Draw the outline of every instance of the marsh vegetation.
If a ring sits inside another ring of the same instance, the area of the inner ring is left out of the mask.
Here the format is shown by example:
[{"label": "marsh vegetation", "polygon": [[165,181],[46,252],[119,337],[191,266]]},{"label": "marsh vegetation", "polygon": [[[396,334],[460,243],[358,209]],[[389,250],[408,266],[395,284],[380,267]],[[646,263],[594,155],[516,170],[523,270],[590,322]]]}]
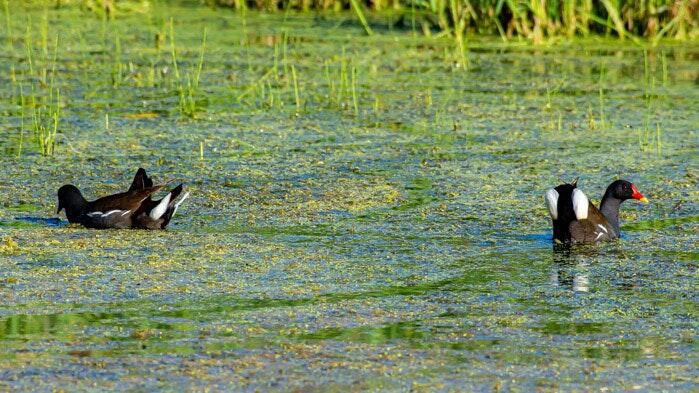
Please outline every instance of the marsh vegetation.
[{"label": "marsh vegetation", "polygon": [[[665,2],[654,35],[628,21],[623,2],[559,2],[574,5],[594,4],[593,13],[607,23],[592,21],[570,34],[566,15],[539,17],[541,40],[526,32],[523,18],[511,16],[513,2],[357,3],[231,3],[233,7],[134,1],[117,3],[107,14],[99,2],[50,2],[4,3],[0,61],[0,290],[0,387],[27,389],[92,389],[95,382],[110,388],[313,390],[382,389],[661,390],[689,389],[699,383],[696,362],[697,175],[696,161],[699,102],[699,56],[693,19],[679,18],[673,6],[696,7],[693,1]],[[168,231],[90,231],[54,219],[56,188],[72,182],[91,197],[125,190],[138,166],[145,166],[157,180],[182,179],[194,193]],[[541,194],[557,182],[577,177],[592,200],[617,175],[634,181],[653,203],[624,209],[621,241],[567,253],[551,253],[550,225]],[[498,3],[490,20],[459,19],[458,5],[471,4],[477,17]],[[623,41],[605,4],[617,4],[627,38]],[[298,12],[325,7],[334,12]],[[363,9],[364,24],[352,7]]]}]

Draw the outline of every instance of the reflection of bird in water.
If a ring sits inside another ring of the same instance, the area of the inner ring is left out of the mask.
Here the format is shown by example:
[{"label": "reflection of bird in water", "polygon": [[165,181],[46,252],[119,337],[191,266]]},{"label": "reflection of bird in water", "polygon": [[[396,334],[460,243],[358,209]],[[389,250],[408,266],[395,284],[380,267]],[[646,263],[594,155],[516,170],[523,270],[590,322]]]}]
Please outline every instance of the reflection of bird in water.
[{"label": "reflection of bird in water", "polygon": [[[563,287],[571,289],[575,292],[589,292],[589,280],[587,274],[573,274],[569,271],[564,269],[557,269],[551,273],[551,283],[556,287]],[[582,264],[578,267],[587,267],[587,264]]]},{"label": "reflection of bird in water", "polygon": [[[608,247],[600,248],[590,245],[554,244],[552,256],[553,260],[553,270],[550,275],[552,286],[570,289],[576,292],[589,292],[590,288],[589,270],[591,263],[595,259],[605,256],[614,259],[625,259],[626,257],[621,247],[617,244],[611,243]],[[634,286],[624,282],[617,285],[622,288],[630,288]]]},{"label": "reflection of bird in water", "polygon": [[581,270],[585,271],[589,264],[585,261],[578,262],[576,253],[571,253],[571,247],[561,244],[555,244],[553,252],[554,270],[551,275],[551,283],[556,287],[561,287],[571,289],[575,292],[589,292],[589,279],[587,274],[580,274]]}]

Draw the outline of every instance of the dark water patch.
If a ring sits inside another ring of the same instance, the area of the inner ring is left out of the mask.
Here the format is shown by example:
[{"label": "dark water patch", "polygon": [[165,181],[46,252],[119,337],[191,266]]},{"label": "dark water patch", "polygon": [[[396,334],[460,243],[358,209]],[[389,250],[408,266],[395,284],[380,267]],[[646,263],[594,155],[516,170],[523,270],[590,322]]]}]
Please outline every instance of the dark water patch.
[{"label": "dark water patch", "polygon": [[50,227],[59,227],[67,225],[69,223],[58,218],[46,218],[38,217],[22,216],[20,217],[16,217],[15,220],[26,224],[27,227],[39,226]]},{"label": "dark water patch", "polygon": [[613,324],[596,322],[578,322],[556,321],[549,321],[544,324],[534,329],[543,333],[559,335],[584,335],[602,333],[608,332],[613,328]]},{"label": "dark water patch", "polygon": [[311,333],[305,333],[292,336],[296,339],[307,340],[326,340],[330,339],[337,340],[343,340],[377,344],[387,343],[396,340],[416,340],[420,341],[425,338],[425,334],[421,332],[419,323],[413,321],[409,322],[399,322],[385,326],[377,327],[333,328],[322,329]]},{"label": "dark water patch", "polygon": [[601,359],[619,361],[637,361],[644,358],[646,356],[642,348],[636,347],[627,348],[623,347],[593,347],[589,348],[584,348],[580,350],[580,355],[592,359]]},{"label": "dark water patch", "polygon": [[57,218],[45,218],[24,216],[22,217],[17,217],[11,221],[6,221],[0,220],[0,227],[26,228],[49,227],[59,227],[63,226],[68,225],[68,223]]},{"label": "dark water patch", "polygon": [[513,239],[524,241],[527,242],[531,242],[541,246],[550,246],[553,244],[552,237],[551,233],[540,233],[536,234],[528,234],[520,235],[512,234],[514,235],[505,234],[500,235],[504,238]]},{"label": "dark water patch", "polygon": [[290,336],[297,340],[332,340],[356,342],[376,345],[395,344],[406,345],[412,348],[420,349],[431,348],[441,348],[457,350],[467,350],[471,351],[487,349],[499,345],[504,340],[494,339],[470,339],[457,342],[445,342],[437,340],[434,333],[434,327],[423,326],[419,321],[402,321],[381,326],[363,326],[348,328],[330,328],[322,329],[309,333],[303,333]]},{"label": "dark water patch", "polygon": [[658,252],[659,254],[666,257],[682,261],[686,261],[699,262],[699,251],[678,251],[662,250]]}]

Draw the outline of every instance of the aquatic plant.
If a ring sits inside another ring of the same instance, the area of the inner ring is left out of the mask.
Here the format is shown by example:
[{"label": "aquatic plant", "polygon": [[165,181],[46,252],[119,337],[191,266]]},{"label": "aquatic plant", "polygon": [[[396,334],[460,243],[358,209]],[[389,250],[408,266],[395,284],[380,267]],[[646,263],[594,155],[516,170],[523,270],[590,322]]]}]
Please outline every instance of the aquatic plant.
[{"label": "aquatic plant", "polygon": [[77,4],[83,9],[90,11],[107,18],[112,18],[119,14],[126,14],[135,12],[144,13],[150,10],[151,0],[122,0],[118,1],[92,0],[61,0],[56,2],[56,6]]},{"label": "aquatic plant", "polygon": [[171,57],[178,97],[178,109],[181,114],[194,119],[199,108],[196,98],[198,92],[199,82],[203,68],[206,46],[206,40],[207,32],[206,28],[204,29],[199,54],[198,62],[195,68],[182,76],[179,71],[176,48],[173,21],[170,19],[170,35]]},{"label": "aquatic plant", "polygon": [[8,0],[3,0],[3,10],[5,15],[6,33],[7,47],[10,52],[13,48],[13,40],[12,35],[11,18],[10,13],[9,4]]},{"label": "aquatic plant", "polygon": [[357,70],[356,66],[352,63],[351,72],[351,81],[352,101],[354,110],[354,114],[355,116],[359,116],[359,107],[357,93]]},{"label": "aquatic plant", "polygon": [[[693,44],[662,44],[662,50],[649,49],[645,80],[642,47],[597,39],[541,48],[508,41],[507,23],[494,39],[472,39],[468,19],[463,30],[469,72],[462,72],[455,34],[433,28],[417,4],[398,22],[392,0],[376,0],[382,14],[371,15],[360,1],[375,35],[369,38],[347,15],[263,15],[247,11],[245,34],[243,12],[168,4],[152,15],[121,16],[103,22],[97,15],[49,8],[48,57],[44,56],[41,8],[25,10],[9,0],[15,49],[0,64],[0,149],[5,170],[0,171],[1,291],[5,301],[0,323],[0,372],[8,389],[87,390],[102,385],[121,390],[266,390],[272,382],[281,390],[399,390],[407,386],[425,390],[576,390],[680,390],[696,379],[693,338],[699,324],[695,304],[684,295],[695,289],[693,228],[699,220],[691,198],[698,182],[694,165],[697,61]],[[55,209],[55,183],[76,180],[95,193],[124,191],[126,175],[145,161],[174,177],[193,180],[198,200],[172,230],[155,236],[140,232],[86,232],[49,216]],[[625,210],[626,238],[605,248],[564,255],[553,253],[541,192],[559,176],[568,178],[583,174],[588,185],[630,173],[654,196],[655,206]],[[53,159],[41,158],[33,135],[31,96],[47,105],[53,76],[60,93],[60,121]],[[194,121],[180,112],[180,90],[202,63]],[[121,43],[122,80],[116,88],[110,85],[116,30]],[[27,13],[34,17],[30,68],[23,41]],[[598,128],[601,108],[607,123],[603,131],[586,130],[587,105]],[[174,19],[176,64],[171,61],[169,19]],[[386,33],[375,21],[392,17],[394,30]],[[54,36],[59,35],[58,60],[53,73]],[[208,28],[203,63],[200,49],[204,24]],[[4,19],[0,14],[0,47],[5,48]],[[423,22],[431,29],[432,39],[421,38]],[[591,363],[605,378],[590,377]],[[452,15],[447,6],[443,21],[451,25]],[[648,116],[648,145],[642,122]],[[646,151],[640,153],[637,130]]]},{"label": "aquatic plant", "polygon": [[118,87],[122,81],[123,75],[123,65],[121,62],[121,43],[120,38],[118,32],[116,32],[114,40],[114,45],[112,54],[112,58],[113,62],[112,67],[111,82],[113,87]]},{"label": "aquatic plant", "polygon": [[292,75],[294,90],[294,94],[297,112],[301,109],[301,97],[300,99],[298,80],[295,66],[292,63],[291,68]]},{"label": "aquatic plant", "polygon": [[[61,95],[56,78],[56,68],[59,38],[55,37],[52,57],[49,55],[48,42],[48,23],[45,14],[42,23],[40,56],[35,60],[35,50],[30,21],[27,26],[26,35],[24,39],[28,75],[24,75],[30,85],[29,96],[25,96],[23,84],[19,82],[20,132],[17,150],[20,156],[23,149],[25,125],[29,123],[32,131],[37,149],[42,155],[47,156],[53,155],[60,122],[61,110]],[[29,121],[25,117],[29,116]]]},{"label": "aquatic plant", "polygon": [[465,33],[497,34],[506,40],[515,36],[528,38],[536,43],[544,42],[545,37],[587,35],[591,33],[614,34],[620,38],[629,38],[637,41],[639,37],[648,37],[655,45],[663,36],[684,40],[699,35],[699,1],[695,0],[469,0],[434,0],[427,2],[418,2],[403,0],[353,0],[295,1],[258,0],[252,3],[239,0],[214,0],[216,5],[241,9],[256,8],[269,12],[293,9],[307,11],[311,9],[321,10],[352,9],[364,30],[369,36],[373,33],[371,21],[364,15],[363,6],[375,11],[391,9],[398,13],[402,25],[410,25],[414,32],[416,24],[420,24],[425,35],[436,29],[454,36],[458,51],[463,51]]},{"label": "aquatic plant", "polygon": [[373,31],[369,25],[365,16],[363,12],[362,7],[359,2],[359,0],[349,0],[352,7],[364,29],[367,35],[373,35]]}]

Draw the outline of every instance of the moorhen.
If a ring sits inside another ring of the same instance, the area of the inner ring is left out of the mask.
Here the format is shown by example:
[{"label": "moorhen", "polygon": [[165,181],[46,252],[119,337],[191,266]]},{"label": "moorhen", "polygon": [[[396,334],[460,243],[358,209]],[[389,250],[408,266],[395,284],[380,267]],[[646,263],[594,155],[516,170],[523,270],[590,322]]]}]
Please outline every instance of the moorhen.
[{"label": "moorhen", "polygon": [[562,184],[546,192],[545,198],[553,224],[553,240],[562,243],[591,243],[618,238],[620,236],[619,213],[620,204],[627,199],[636,199],[647,204],[648,200],[637,190],[636,185],[624,180],[616,180],[608,186],[598,209],[592,204],[581,190],[577,188],[577,179],[571,183]]},{"label": "moorhen", "polygon": [[[164,185],[145,188],[107,196],[90,202],[85,199],[77,187],[69,184],[61,187],[58,191],[58,205],[57,214],[65,209],[69,223],[78,223],[88,228],[102,229],[117,228],[130,228],[135,213],[143,209],[143,205],[150,195],[161,189]],[[153,209],[155,214],[164,214]]]},{"label": "moorhen", "polygon": [[[189,192],[185,193],[177,202],[177,199],[183,190],[183,185],[181,184],[171,190],[162,200],[154,201],[148,196],[139,209],[134,215],[132,223],[132,228],[143,229],[164,229],[169,223],[171,219],[177,211],[181,203],[189,196]],[[146,172],[144,168],[139,168],[128,191],[132,192],[153,187],[153,182]]]}]

